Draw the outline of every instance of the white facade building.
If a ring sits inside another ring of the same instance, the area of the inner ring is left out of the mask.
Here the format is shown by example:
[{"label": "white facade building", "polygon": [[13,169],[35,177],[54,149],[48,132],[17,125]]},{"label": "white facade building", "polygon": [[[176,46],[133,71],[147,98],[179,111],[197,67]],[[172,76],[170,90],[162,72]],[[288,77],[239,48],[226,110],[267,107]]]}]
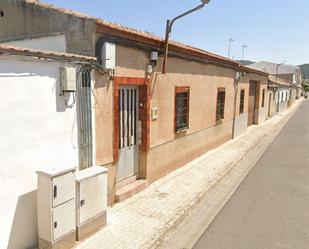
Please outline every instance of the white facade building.
[{"label": "white facade building", "polygon": [[32,51],[0,45],[0,98],[2,102],[0,106],[0,160],[1,164],[0,171],[0,180],[2,188],[0,190],[0,229],[1,233],[0,248],[29,248],[37,245],[37,234],[36,191],[37,185],[36,170],[48,167],[78,167],[80,163],[79,156],[80,140],[79,135],[77,108],[75,93],[71,92],[61,94],[59,78],[59,68],[68,66],[72,67],[81,61],[88,62],[94,58],[55,53],[45,53],[41,51]]}]

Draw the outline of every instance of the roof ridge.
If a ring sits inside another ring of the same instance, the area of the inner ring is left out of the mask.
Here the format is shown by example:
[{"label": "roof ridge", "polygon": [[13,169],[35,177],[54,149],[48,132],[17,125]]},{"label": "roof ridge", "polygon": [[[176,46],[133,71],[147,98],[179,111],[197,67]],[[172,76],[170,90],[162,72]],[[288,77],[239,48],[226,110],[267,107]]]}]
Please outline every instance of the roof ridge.
[{"label": "roof ridge", "polygon": [[[76,11],[56,6],[56,5],[34,0],[23,0],[26,2],[33,5],[39,6],[45,8],[52,9],[69,15],[73,15],[82,18],[91,19],[95,20],[98,24],[106,25],[112,28],[120,29],[121,30],[128,32],[130,31],[137,35],[139,35],[147,38],[154,39],[161,42],[164,42],[164,38],[161,36],[152,32],[148,31],[138,30],[140,29],[130,27],[117,23],[105,20],[105,19],[95,17]],[[208,55],[223,59],[230,62],[237,63],[238,65],[238,62],[229,58],[210,52],[205,50],[179,41],[174,40],[170,40],[170,44],[183,47],[204,53],[208,54]]]},{"label": "roof ridge", "polygon": [[[141,31],[135,28],[127,27],[120,24],[111,22],[100,18],[92,17],[88,15],[80,13],[80,12],[68,9],[57,7],[56,5],[45,3],[38,1],[33,2],[33,0],[24,0],[25,2],[45,8],[52,9],[61,12],[65,14],[77,16],[77,17],[91,19],[95,21],[97,25],[107,26],[109,28],[114,29],[120,32],[128,33],[134,35],[147,39],[162,43],[165,41],[163,37],[148,31]],[[202,56],[211,57],[214,59],[220,60],[233,65],[234,66],[240,67],[240,63],[235,60],[210,52],[200,48],[194,47],[194,46],[177,41],[171,40],[169,44],[176,47],[179,49],[190,51],[192,53],[199,54],[195,56]],[[259,70],[255,70],[255,72],[259,72],[265,74],[265,72]],[[246,68],[249,69],[251,68]]]}]

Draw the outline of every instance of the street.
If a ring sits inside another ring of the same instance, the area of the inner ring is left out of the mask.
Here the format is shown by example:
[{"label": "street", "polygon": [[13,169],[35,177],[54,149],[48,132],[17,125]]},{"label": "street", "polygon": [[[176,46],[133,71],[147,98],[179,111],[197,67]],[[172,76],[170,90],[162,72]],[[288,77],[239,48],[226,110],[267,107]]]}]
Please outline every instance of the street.
[{"label": "street", "polygon": [[309,153],[309,102],[306,100],[266,151],[255,166],[211,224],[193,248],[197,249],[205,248],[210,249],[285,249],[289,248],[294,249],[309,249]]}]

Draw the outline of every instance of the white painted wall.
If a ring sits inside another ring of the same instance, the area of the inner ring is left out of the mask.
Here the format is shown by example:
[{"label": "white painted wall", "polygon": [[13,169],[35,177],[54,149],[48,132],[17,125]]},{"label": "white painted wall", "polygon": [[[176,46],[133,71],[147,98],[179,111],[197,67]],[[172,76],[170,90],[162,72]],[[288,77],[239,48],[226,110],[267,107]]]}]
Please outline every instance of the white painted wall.
[{"label": "white painted wall", "polygon": [[37,180],[35,170],[45,167],[60,166],[78,166],[78,148],[75,105],[73,108],[66,108],[65,101],[72,101],[71,93],[63,97],[59,97],[59,83],[58,79],[60,63],[39,61],[6,60],[5,57],[0,57],[0,139],[0,180],[1,184],[0,193],[0,248],[21,249],[28,248],[36,244],[37,240],[36,195]]},{"label": "white painted wall", "polygon": [[288,88],[281,88],[277,90],[276,97],[276,103],[280,103],[288,101],[290,97],[290,92]]},{"label": "white painted wall", "polygon": [[266,120],[267,116],[267,109],[266,107],[262,107],[260,108],[255,110],[255,124],[260,124]]},{"label": "white painted wall", "polygon": [[247,128],[248,124],[248,113],[243,113],[238,116],[237,115],[235,119],[235,123],[234,138],[235,138],[239,136],[245,132]]},{"label": "white painted wall", "polygon": [[66,43],[65,36],[66,35],[62,34],[61,35],[57,35],[30,39],[21,40],[17,41],[7,42],[5,44],[13,46],[21,47],[26,48],[43,50],[47,50],[61,52],[66,52]]}]

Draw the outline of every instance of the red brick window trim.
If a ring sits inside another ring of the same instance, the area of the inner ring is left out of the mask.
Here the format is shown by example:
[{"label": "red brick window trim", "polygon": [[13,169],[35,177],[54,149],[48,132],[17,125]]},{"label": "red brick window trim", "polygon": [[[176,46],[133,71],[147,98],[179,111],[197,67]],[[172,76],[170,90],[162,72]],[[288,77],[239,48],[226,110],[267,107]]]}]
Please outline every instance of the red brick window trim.
[{"label": "red brick window trim", "polygon": [[225,107],[225,103],[226,93],[225,88],[218,88],[217,93],[216,113],[216,121],[220,121],[224,119]]},{"label": "red brick window trim", "polygon": [[177,86],[175,89],[175,107],[174,128],[176,133],[179,132],[187,130],[189,127],[189,113],[190,93],[190,87],[186,86]]}]

